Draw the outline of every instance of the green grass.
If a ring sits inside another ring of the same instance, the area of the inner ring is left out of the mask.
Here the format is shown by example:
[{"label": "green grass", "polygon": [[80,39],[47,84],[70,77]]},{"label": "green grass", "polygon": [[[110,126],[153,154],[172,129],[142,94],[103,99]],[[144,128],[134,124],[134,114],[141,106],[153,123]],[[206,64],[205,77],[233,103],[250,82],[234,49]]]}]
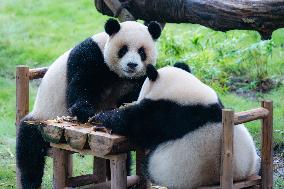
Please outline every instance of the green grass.
[{"label": "green grass", "polygon": [[[16,65],[24,64],[33,67],[47,66],[61,54],[76,44],[95,33],[102,31],[104,22],[108,18],[96,12],[92,0],[67,0],[10,0],[8,1],[0,1],[0,127],[0,188],[15,188],[15,87],[14,74]],[[275,81],[283,81],[284,67],[284,29],[274,32],[272,40],[262,42],[257,32],[245,31],[216,32],[202,26],[187,24],[167,24],[158,45],[159,49],[158,67],[181,61],[188,63],[192,68],[194,73],[205,82],[211,85],[221,94],[221,98],[227,107],[231,107],[239,111],[259,106],[260,99],[272,99],[274,103],[274,126],[275,144],[283,144],[284,132],[284,95],[284,86],[279,87],[266,94],[257,93],[257,98],[249,99],[228,92],[231,87],[230,83],[234,77],[249,79],[250,83],[241,86],[249,91],[254,89],[258,81],[267,77],[271,78]],[[91,156],[83,158],[77,155],[75,159],[75,175],[92,172]],[[43,185],[44,188],[51,188],[52,175],[51,170],[52,164],[48,158]],[[258,123],[252,123],[247,125],[258,145],[260,128]],[[275,177],[276,188],[284,188],[284,178]],[[36,85],[32,85],[30,106],[31,108],[36,91]]]}]

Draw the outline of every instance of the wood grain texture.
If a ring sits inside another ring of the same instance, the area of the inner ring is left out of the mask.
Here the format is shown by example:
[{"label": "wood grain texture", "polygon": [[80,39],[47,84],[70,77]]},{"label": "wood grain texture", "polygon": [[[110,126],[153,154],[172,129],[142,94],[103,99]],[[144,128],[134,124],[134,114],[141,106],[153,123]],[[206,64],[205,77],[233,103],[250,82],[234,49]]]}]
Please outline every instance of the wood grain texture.
[{"label": "wood grain texture", "polygon": [[[24,116],[28,114],[29,110],[29,67],[27,66],[17,66],[16,71],[16,136],[18,133],[18,129],[20,121]],[[16,184],[18,189],[21,189],[20,176],[20,170],[19,172],[17,165],[16,167]]]},{"label": "wood grain texture", "polygon": [[48,67],[41,67],[43,68],[39,68],[29,69],[29,80],[40,79],[38,78],[43,78],[48,69]]},{"label": "wood grain texture", "polygon": [[222,143],[221,164],[221,188],[224,189],[232,189],[233,187],[233,147],[234,127],[234,111],[232,110],[227,109],[223,109],[222,112],[223,136],[222,139]]},{"label": "wood grain texture", "polygon": [[62,189],[67,186],[67,180],[70,175],[68,175],[69,170],[68,169],[69,158],[69,154],[67,151],[60,149],[56,149],[56,147],[53,151],[53,188],[56,189]]},{"label": "wood grain texture", "polygon": [[[258,186],[261,182],[261,177],[259,176],[253,175],[255,176],[251,176],[246,180],[242,181],[234,182],[233,187],[233,189],[245,188],[254,186]],[[208,186],[200,187],[197,189],[221,189],[221,186],[217,185],[215,186]]]},{"label": "wood grain texture", "polygon": [[262,189],[272,189],[273,187],[273,105],[272,101],[263,101],[262,103],[262,107],[267,109],[269,112],[268,116],[262,120],[262,139],[261,158],[261,165],[262,185]]},{"label": "wood grain texture", "polygon": [[267,116],[268,116],[269,112],[267,109],[263,108],[255,108],[257,109],[252,109],[247,111],[239,112],[235,113],[234,118],[234,124],[239,124],[248,122],[264,118]]},{"label": "wood grain texture", "polygon": [[[133,15],[135,19],[150,20],[155,20],[164,23],[187,23],[200,24],[218,31],[226,31],[234,29],[254,30],[259,31],[263,38],[263,39],[267,39],[271,37],[272,32],[276,29],[284,27],[284,0],[262,0],[264,1],[256,0],[249,0],[245,1],[239,0],[204,0],[200,1],[194,0],[133,0],[120,0],[129,12]],[[114,16],[112,12],[102,0],[95,0],[95,4],[98,11],[109,16]]]},{"label": "wood grain texture", "polygon": [[122,155],[117,155],[112,158],[111,161],[110,166],[111,164],[111,189],[126,189],[127,187],[127,176],[126,165],[126,161],[127,155],[125,154],[120,154]]}]

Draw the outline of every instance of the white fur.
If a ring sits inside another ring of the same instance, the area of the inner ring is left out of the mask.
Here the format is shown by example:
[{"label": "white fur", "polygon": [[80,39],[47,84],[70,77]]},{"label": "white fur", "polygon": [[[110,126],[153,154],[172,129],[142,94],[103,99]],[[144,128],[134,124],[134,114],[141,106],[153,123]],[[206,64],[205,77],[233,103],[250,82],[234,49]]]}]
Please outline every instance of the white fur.
[{"label": "white fur", "polygon": [[71,49],[59,57],[49,68],[47,72],[42,80],[38,90],[33,110],[30,115],[31,115],[36,119],[52,119],[58,116],[68,115],[67,111],[66,98],[66,76],[67,60],[69,56]]},{"label": "white fur", "polygon": [[[136,78],[141,76],[145,74],[147,64],[151,64],[155,65],[157,56],[156,48],[155,47],[155,43],[146,26],[142,24],[137,22],[128,21],[120,24],[121,26],[119,32],[110,37],[107,42],[104,51],[104,57],[110,69],[115,72],[121,77],[131,77]],[[127,45],[128,49],[128,53],[121,60],[117,55],[118,51],[123,45]],[[138,63],[135,73],[129,73],[126,68],[126,64],[130,62]],[[144,47],[147,58],[143,63],[138,53],[138,49],[141,47]]]},{"label": "white fur", "polygon": [[[160,144],[152,154],[149,159],[149,174],[157,183],[172,189],[184,189],[195,188],[201,186],[214,184],[219,182],[220,174],[220,163],[221,141],[222,127],[221,123],[208,123],[208,124],[194,131],[189,133],[180,139],[167,142]],[[234,180],[238,180],[243,179],[250,175],[257,173],[259,169],[259,157],[257,156],[255,146],[251,137],[244,125],[239,125],[234,127]]]},{"label": "white fur", "polygon": [[[66,100],[66,93],[67,71],[67,62],[71,49],[62,55],[57,59],[55,61],[49,68],[47,72],[42,80],[38,90],[33,110],[30,114],[34,119],[53,119],[57,117],[57,116],[61,116],[68,115]],[[98,45],[103,53],[104,46],[109,36],[103,32],[92,36],[92,38]]]},{"label": "white fur", "polygon": [[161,99],[174,101],[182,105],[195,104],[201,104],[206,105],[218,102],[218,97],[215,91],[211,88],[203,83],[193,75],[181,69],[173,67],[165,67],[158,70],[158,77],[156,81],[152,82],[147,78],[144,83],[141,90],[138,100],[139,101],[144,98],[155,100]]}]

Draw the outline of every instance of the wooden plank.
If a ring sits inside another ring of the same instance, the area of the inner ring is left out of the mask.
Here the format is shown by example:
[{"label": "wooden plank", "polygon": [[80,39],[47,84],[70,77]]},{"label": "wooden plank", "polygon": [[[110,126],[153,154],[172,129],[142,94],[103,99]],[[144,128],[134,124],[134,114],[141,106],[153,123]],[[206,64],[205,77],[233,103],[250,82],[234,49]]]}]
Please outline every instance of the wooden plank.
[{"label": "wooden plank", "polygon": [[253,109],[246,111],[235,113],[234,118],[234,123],[237,124],[245,123],[251,121],[261,119],[266,117],[269,113],[269,111],[267,109],[263,108],[255,108],[257,109]]},{"label": "wooden plank", "polygon": [[232,110],[227,109],[223,109],[222,112],[223,136],[222,139],[222,144],[221,165],[221,188],[224,189],[232,189],[233,187],[233,150],[234,122],[234,111]]},{"label": "wooden plank", "polygon": [[126,189],[127,187],[127,177],[126,164],[127,154],[120,154],[122,155],[117,155],[112,158],[111,161],[110,166],[111,164],[111,189]]},{"label": "wooden plank", "polygon": [[110,154],[115,154],[119,153],[126,152],[130,149],[130,146],[126,137],[113,134],[110,134],[98,131],[93,131],[88,134],[88,142],[91,149],[94,153],[100,156],[104,156]]},{"label": "wooden plank", "polygon": [[64,135],[67,142],[71,147],[79,150],[83,149],[86,144],[88,135],[92,130],[93,132],[93,127],[89,125],[85,124],[72,124],[69,126],[64,127],[65,129]]},{"label": "wooden plank", "polygon": [[272,101],[262,101],[262,104],[261,102],[262,107],[267,109],[269,112],[268,116],[262,120],[262,139],[261,158],[262,188],[263,189],[272,189],[273,187],[273,105]]},{"label": "wooden plank", "polygon": [[53,189],[63,189],[67,184],[67,178],[69,177],[68,172],[69,154],[67,151],[55,148],[54,147],[53,154]]},{"label": "wooden plank", "polygon": [[146,151],[143,149],[137,149],[136,152],[136,176],[137,174],[140,178],[139,185],[138,183],[137,189],[145,189],[150,188],[150,182],[145,179],[142,175],[143,175],[142,172],[143,168],[142,167],[142,163],[146,156]]},{"label": "wooden plank", "polygon": [[29,69],[29,80],[30,80],[36,79],[43,78],[48,69],[48,67],[45,67],[41,68]]},{"label": "wooden plank", "polygon": [[86,174],[88,175],[83,175],[75,177],[71,177],[67,179],[67,187],[77,187],[91,184],[98,183],[98,179],[96,175],[90,174]]},{"label": "wooden plank", "polygon": [[[111,187],[111,181],[107,181],[107,182],[100,183],[98,184],[94,184],[87,186],[84,187],[80,187],[80,189],[110,189]],[[139,180],[139,177],[135,175],[136,176],[127,176],[127,188],[133,186],[137,184]]]},{"label": "wooden plank", "polygon": [[[29,67],[27,66],[17,66],[16,71],[16,134],[18,134],[18,126],[20,122],[20,121],[24,116],[28,114],[29,110]],[[16,177],[17,188],[19,189],[23,188],[21,187],[20,178],[20,170],[19,172],[17,165],[16,167]]]},{"label": "wooden plank", "polygon": [[[261,178],[262,177],[258,176],[255,175],[250,177],[246,180],[242,181],[234,182],[233,187],[233,189],[245,188],[253,186],[256,186],[260,184],[261,182]],[[200,187],[197,189],[221,189],[221,186],[217,185],[213,186],[206,186]]]}]

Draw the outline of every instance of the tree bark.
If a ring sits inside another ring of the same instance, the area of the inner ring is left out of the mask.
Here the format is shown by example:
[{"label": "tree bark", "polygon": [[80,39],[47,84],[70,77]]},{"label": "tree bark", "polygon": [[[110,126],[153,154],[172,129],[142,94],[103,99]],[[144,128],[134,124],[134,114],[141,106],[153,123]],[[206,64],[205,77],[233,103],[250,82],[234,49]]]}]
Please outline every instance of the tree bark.
[{"label": "tree bark", "polygon": [[[136,19],[149,20],[153,20],[164,23],[164,22],[171,23],[188,23],[199,24],[220,31],[226,31],[234,29],[255,30],[259,32],[264,39],[270,38],[273,31],[284,26],[284,0],[119,0],[122,4]],[[95,0],[95,4],[98,11],[105,15],[114,16],[111,10],[106,5],[103,0]]]}]

